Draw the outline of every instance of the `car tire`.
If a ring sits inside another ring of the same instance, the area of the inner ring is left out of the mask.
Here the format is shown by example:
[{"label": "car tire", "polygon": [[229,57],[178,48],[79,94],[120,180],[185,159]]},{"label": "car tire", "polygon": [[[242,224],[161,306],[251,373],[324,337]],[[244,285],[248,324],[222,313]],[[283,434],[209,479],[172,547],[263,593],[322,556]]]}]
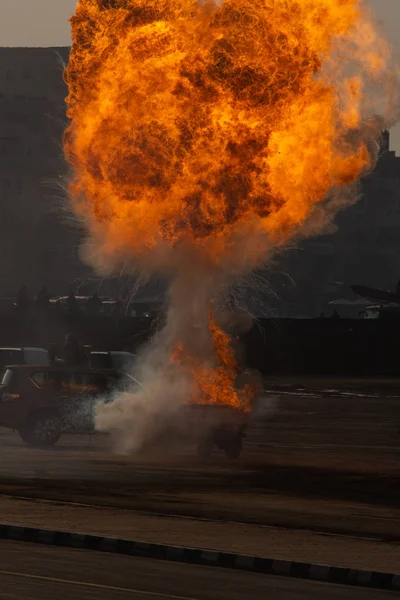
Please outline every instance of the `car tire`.
[{"label": "car tire", "polygon": [[202,459],[207,459],[211,454],[215,443],[214,434],[209,432],[201,437],[197,448],[197,452],[198,456]]},{"label": "car tire", "polygon": [[62,430],[61,421],[58,415],[50,411],[40,411],[31,415],[26,425],[19,430],[20,438],[26,443],[31,446],[38,447],[47,447],[55,445],[60,438]]},{"label": "car tire", "polygon": [[242,442],[240,441],[236,441],[228,444],[225,448],[225,454],[227,458],[231,460],[235,460],[239,459],[243,448]]}]

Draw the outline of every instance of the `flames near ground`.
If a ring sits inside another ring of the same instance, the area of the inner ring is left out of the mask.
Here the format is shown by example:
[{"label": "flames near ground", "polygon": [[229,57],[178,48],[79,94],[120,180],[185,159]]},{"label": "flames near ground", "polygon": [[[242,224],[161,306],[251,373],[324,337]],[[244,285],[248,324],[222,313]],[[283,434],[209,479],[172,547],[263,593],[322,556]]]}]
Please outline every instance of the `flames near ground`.
[{"label": "flames near ground", "polygon": [[[146,274],[163,271],[171,277],[171,305],[162,342],[167,349],[165,363],[191,372],[189,365],[199,365],[191,383],[212,402],[237,402],[229,391],[237,369],[220,358],[229,354],[229,339],[209,316],[209,300],[218,297],[222,284],[233,282],[235,276],[258,266],[273,251],[289,239],[320,227],[331,213],[349,199],[347,188],[374,164],[377,135],[392,119],[393,86],[389,70],[390,52],[384,39],[378,35],[361,0],[79,0],[72,20],[73,46],[65,78],[69,86],[68,113],[71,123],[65,134],[65,152],[72,169],[70,195],[74,212],[85,221],[89,234],[85,258],[102,271],[112,271],[127,263]],[[214,369],[213,386],[204,385],[205,369]]]}]

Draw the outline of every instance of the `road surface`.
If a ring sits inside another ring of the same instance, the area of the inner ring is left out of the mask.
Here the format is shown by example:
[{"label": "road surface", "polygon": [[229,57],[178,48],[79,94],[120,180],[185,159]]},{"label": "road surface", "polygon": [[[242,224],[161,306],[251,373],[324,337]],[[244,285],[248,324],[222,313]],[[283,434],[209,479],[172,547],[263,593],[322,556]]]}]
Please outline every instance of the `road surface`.
[{"label": "road surface", "polygon": [[387,600],[398,597],[397,593],[346,587],[223,569],[196,566],[146,559],[141,559],[108,554],[11,542],[0,542],[0,598],[12,600],[71,600],[119,600],[131,598],[138,600],[258,600],[332,600]]}]

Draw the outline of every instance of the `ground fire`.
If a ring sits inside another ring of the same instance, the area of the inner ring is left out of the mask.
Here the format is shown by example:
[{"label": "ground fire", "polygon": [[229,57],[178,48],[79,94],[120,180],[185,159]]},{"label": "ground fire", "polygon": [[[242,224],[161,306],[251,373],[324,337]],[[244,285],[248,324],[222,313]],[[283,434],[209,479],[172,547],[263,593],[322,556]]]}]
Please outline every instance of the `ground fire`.
[{"label": "ground fire", "polygon": [[348,187],[374,164],[377,138],[390,119],[390,95],[384,91],[390,54],[386,42],[376,33],[363,0],[79,0],[72,20],[73,46],[65,77],[69,87],[68,114],[71,121],[65,135],[65,153],[71,166],[70,193],[73,210],[86,224],[89,234],[85,257],[104,272],[117,271],[123,263],[146,274],[165,272],[171,279],[170,307],[165,330],[155,341],[165,348],[165,364],[179,365],[191,382],[194,399],[237,406],[241,403],[233,387],[238,369],[230,349],[230,338],[209,314],[209,300],[217,304],[222,285],[231,285],[237,275],[259,266],[275,249],[294,237],[305,234],[307,222],[312,232],[319,230],[339,207],[349,200]]}]

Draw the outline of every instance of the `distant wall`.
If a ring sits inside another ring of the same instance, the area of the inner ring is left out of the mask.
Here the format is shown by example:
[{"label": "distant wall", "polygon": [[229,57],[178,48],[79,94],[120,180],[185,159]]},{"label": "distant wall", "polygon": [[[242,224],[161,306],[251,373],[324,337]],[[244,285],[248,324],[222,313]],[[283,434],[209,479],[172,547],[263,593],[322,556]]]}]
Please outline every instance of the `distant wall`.
[{"label": "distant wall", "polygon": [[[247,364],[267,375],[284,374],[291,375],[390,376],[400,376],[400,322],[373,320],[343,320],[321,319],[309,320],[293,319],[271,320],[260,320],[252,331],[242,338],[247,351]],[[150,319],[106,317],[92,317],[82,316],[74,319],[67,315],[34,315],[0,314],[0,346],[34,345],[47,347],[55,343],[61,353],[66,333],[75,332],[82,342],[97,349],[137,351],[141,345],[153,335],[158,324]]]}]

